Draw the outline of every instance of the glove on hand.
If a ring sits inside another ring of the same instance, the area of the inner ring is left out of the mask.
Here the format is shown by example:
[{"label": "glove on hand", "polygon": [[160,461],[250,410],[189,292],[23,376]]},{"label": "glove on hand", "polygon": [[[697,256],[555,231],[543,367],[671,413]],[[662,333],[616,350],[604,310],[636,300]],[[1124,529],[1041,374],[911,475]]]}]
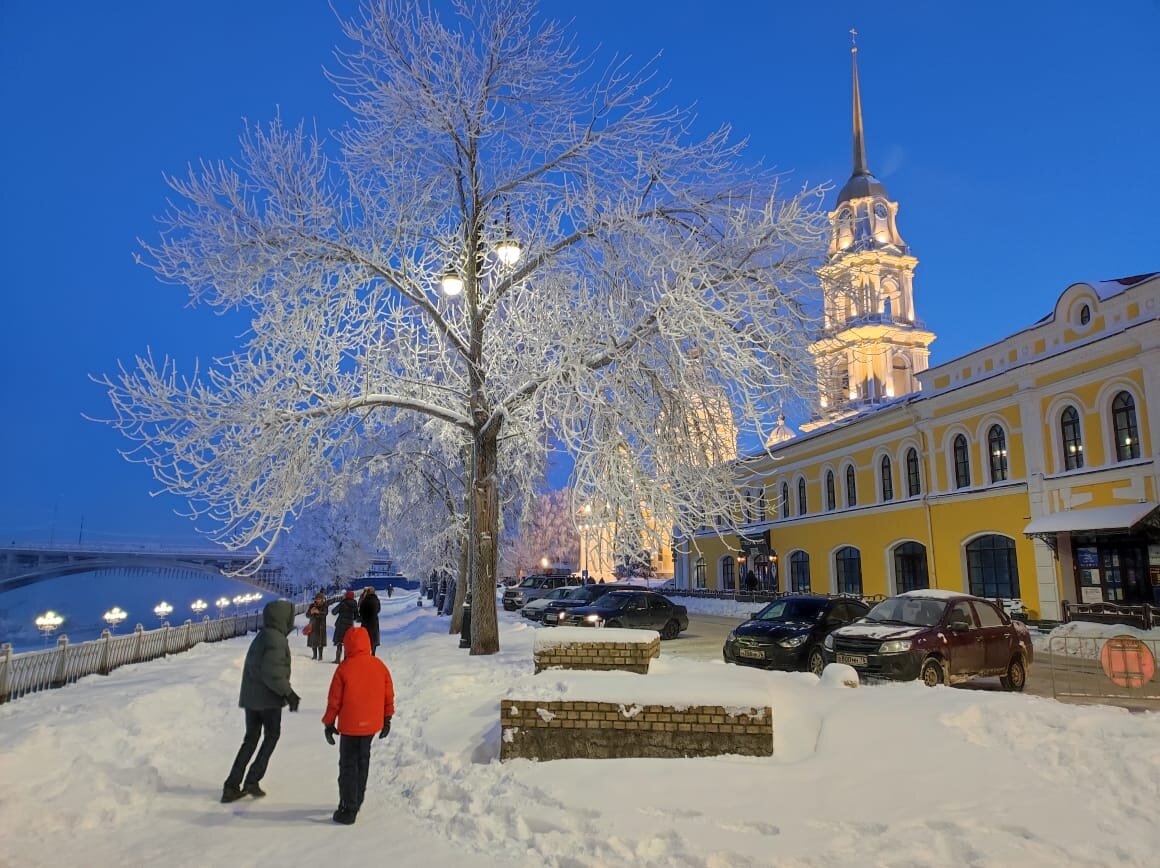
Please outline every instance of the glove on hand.
[{"label": "glove on hand", "polygon": [[290,712],[297,712],[300,704],[300,696],[293,691],[287,696],[288,707]]},{"label": "glove on hand", "polygon": [[329,745],[334,745],[335,741],[334,737],[337,731],[333,724],[325,725],[324,731],[324,735]]},{"label": "glove on hand", "polygon": [[391,717],[384,718],[384,723],[381,731],[379,735],[379,739],[385,738],[389,733],[391,729]]}]

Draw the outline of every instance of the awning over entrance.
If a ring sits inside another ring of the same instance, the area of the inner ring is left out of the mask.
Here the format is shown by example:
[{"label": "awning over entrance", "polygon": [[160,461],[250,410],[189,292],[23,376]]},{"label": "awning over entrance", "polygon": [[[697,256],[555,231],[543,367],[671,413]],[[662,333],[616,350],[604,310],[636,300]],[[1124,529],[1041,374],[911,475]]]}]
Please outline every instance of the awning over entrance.
[{"label": "awning over entrance", "polygon": [[1160,508],[1160,504],[1153,502],[1146,502],[1133,504],[1068,510],[1033,519],[1024,529],[1024,535],[1035,536],[1065,532],[1093,532],[1110,531],[1129,532]]}]

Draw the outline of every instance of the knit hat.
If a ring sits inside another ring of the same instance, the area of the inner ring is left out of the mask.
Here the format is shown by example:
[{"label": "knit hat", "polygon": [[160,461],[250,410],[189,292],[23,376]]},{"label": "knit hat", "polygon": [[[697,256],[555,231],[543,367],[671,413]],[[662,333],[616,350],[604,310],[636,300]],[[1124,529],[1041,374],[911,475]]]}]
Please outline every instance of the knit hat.
[{"label": "knit hat", "polygon": [[345,594],[345,598],[348,599],[354,599],[354,592],[351,590],[347,590]]}]

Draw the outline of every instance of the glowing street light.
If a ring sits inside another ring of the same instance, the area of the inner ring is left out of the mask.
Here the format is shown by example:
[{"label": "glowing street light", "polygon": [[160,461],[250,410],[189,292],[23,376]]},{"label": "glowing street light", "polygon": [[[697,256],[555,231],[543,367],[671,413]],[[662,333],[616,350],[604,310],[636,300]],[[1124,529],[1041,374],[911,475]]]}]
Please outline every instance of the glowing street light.
[{"label": "glowing street light", "polygon": [[160,620],[164,621],[173,611],[173,606],[162,600],[158,605],[154,607],[153,612]]},{"label": "glowing street light", "polygon": [[127,612],[116,605],[101,616],[109,626],[111,630],[115,631],[116,627],[127,617]]},{"label": "glowing street light", "polygon": [[546,570],[549,565],[549,561],[547,557],[541,558],[541,564],[542,568]]},{"label": "glowing street light", "polygon": [[224,596],[219,598],[214,602],[219,611],[219,617],[222,617],[225,609],[228,608],[231,602],[229,598]]},{"label": "glowing street light", "polygon": [[198,616],[208,608],[208,603],[200,598],[191,603],[191,608]]},{"label": "glowing street light", "polygon": [[46,641],[49,636],[63,624],[63,617],[51,610],[47,610],[44,614],[37,617],[34,622],[38,629],[44,634]]}]

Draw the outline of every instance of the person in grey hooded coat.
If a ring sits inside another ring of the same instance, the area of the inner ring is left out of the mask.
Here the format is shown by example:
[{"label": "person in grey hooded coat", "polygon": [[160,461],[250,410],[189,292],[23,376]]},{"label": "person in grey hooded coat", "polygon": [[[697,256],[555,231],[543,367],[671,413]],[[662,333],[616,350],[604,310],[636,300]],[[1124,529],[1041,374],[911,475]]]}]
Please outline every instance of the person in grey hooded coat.
[{"label": "person in grey hooded coat", "polygon": [[238,706],[245,710],[245,736],[223,787],[221,802],[228,803],[248,795],[259,797],[266,795],[259,785],[280,735],[282,706],[288,706],[291,713],[298,710],[300,698],[290,686],[291,656],[287,637],[294,627],[294,606],[287,600],[275,600],[264,606],[263,625],[251,643],[244,662]]}]

